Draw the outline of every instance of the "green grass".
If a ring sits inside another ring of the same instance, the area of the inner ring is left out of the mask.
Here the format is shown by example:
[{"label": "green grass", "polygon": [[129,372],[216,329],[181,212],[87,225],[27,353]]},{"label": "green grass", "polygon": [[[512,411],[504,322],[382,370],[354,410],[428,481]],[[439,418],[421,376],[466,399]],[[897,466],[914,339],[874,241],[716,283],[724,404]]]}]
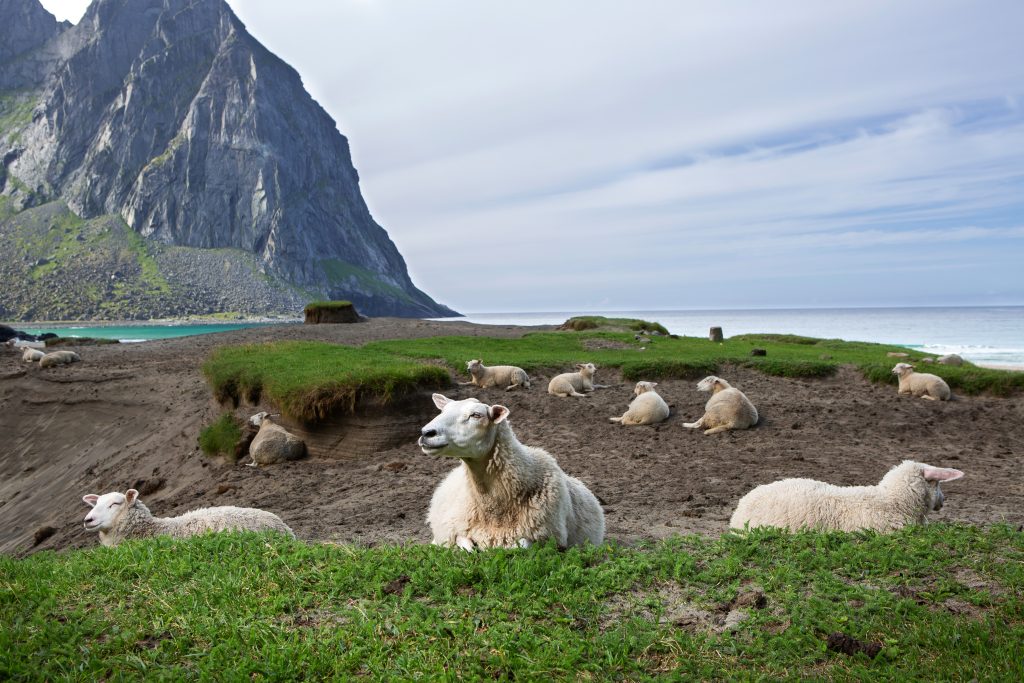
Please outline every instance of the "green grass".
[{"label": "green grass", "polygon": [[422,387],[441,388],[450,384],[449,374],[444,368],[388,354],[370,353],[363,349],[316,342],[281,342],[217,348],[202,369],[218,400],[247,400],[253,404],[265,397],[291,417],[308,422],[320,421],[332,415],[352,411],[360,398],[372,397],[387,403]]},{"label": "green grass", "polygon": [[395,297],[404,301],[410,300],[409,294],[400,288],[382,280],[377,273],[353,264],[334,258],[326,258],[319,262],[330,283],[339,286],[354,286],[364,291],[375,294]]},{"label": "green grass", "polygon": [[237,420],[229,413],[224,413],[213,423],[201,429],[199,437],[199,444],[202,451],[211,456],[218,455],[233,456],[236,445],[241,437],[242,432]]},{"label": "green grass", "polygon": [[[549,546],[471,554],[422,545],[368,548],[314,544],[268,536],[219,534],[176,542],[165,538],[63,553],[43,552],[21,560],[0,556],[0,674],[4,680],[340,680],[362,677],[378,680],[609,680],[661,678],[692,680],[1022,680],[1024,664],[1024,535],[1005,526],[984,529],[936,524],[892,534],[783,534],[771,531],[712,539],[687,537],[635,548],[607,546],[560,552]],[[883,646],[876,658],[828,651],[825,639],[834,631]],[[756,589],[767,599],[731,632],[720,626],[734,599]]]},{"label": "green grass", "polygon": [[[693,337],[659,338],[637,343],[631,333],[589,331],[577,333],[557,332],[532,333],[517,339],[456,336],[374,342],[361,347],[345,347],[319,342],[288,342],[218,349],[203,368],[217,399],[255,402],[264,395],[290,416],[313,423],[339,412],[351,411],[360,397],[376,397],[386,401],[419,388],[444,389],[450,382],[445,366],[460,375],[468,359],[481,358],[487,365],[512,364],[531,372],[568,370],[577,362],[594,362],[600,368],[619,368],[627,381],[699,378],[723,372],[723,366],[746,366],[773,376],[815,378],[833,375],[841,364],[855,365],[872,381],[897,385],[891,369],[897,360],[886,356],[889,351],[908,352],[910,362],[925,355],[902,347],[867,343],[747,334],[716,343]],[[943,376],[956,393],[975,394],[986,391],[1005,396],[1024,391],[1024,373],[987,370],[968,364],[962,367],[923,365],[922,370]],[[768,350],[766,357],[750,357],[750,350],[756,347]]]}]

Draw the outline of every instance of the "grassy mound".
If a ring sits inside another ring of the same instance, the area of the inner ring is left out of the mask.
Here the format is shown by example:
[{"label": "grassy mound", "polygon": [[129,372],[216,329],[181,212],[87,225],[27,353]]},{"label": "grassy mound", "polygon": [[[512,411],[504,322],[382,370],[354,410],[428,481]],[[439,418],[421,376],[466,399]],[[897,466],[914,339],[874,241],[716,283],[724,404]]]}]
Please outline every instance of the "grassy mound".
[{"label": "grassy mound", "polygon": [[[712,539],[685,537],[637,548],[602,546],[560,552],[549,545],[524,550],[463,553],[424,545],[366,548],[312,544],[272,536],[217,534],[177,542],[163,538],[63,553],[44,552],[20,560],[0,556],[0,674],[5,680],[196,679],[204,680],[493,679],[506,680],[777,679],[854,680],[1020,680],[1024,668],[1024,535],[1004,525],[986,529],[935,524],[887,535],[755,532]],[[829,641],[847,642],[850,654],[828,648]]]},{"label": "grassy mound", "polygon": [[318,301],[307,304],[304,309],[305,323],[310,324],[341,323],[354,323],[361,319],[351,301],[338,301]]},{"label": "grassy mound", "polygon": [[577,316],[569,319],[559,327],[559,329],[575,331],[598,330],[616,331],[631,330],[636,332],[659,333],[665,336],[669,334],[667,329],[659,323],[639,319],[621,318],[609,318],[602,316]]}]

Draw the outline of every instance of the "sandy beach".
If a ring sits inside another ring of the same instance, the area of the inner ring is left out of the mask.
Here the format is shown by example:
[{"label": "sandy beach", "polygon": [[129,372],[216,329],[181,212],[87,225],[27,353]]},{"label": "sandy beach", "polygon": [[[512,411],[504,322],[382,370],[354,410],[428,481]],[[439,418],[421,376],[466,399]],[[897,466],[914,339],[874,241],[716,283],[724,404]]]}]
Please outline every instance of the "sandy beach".
[{"label": "sandy beach", "polygon": [[[139,488],[148,507],[162,517],[209,505],[256,506],[277,512],[303,539],[364,544],[429,542],[424,518],[432,490],[454,463],[423,455],[415,445],[418,428],[434,411],[427,394],[390,409],[368,407],[362,416],[386,431],[390,411],[403,411],[384,448],[354,447],[292,463],[259,469],[210,459],[197,450],[197,433],[220,413],[199,368],[217,345],[284,339],[313,339],[355,344],[373,340],[454,334],[514,337],[536,328],[380,318],[356,325],[283,325],[192,337],[79,349],[84,362],[46,371],[21,362],[19,352],[0,351],[0,509],[6,522],[0,530],[0,552],[13,554],[95,545],[96,538],[82,529],[82,494]],[[508,405],[512,427],[523,442],[550,450],[567,472],[584,480],[602,500],[608,517],[608,538],[625,543],[683,533],[717,534],[724,531],[736,500],[753,486],[788,476],[811,477],[839,484],[875,484],[889,467],[906,458],[963,469],[967,477],[946,487],[947,505],[935,520],[1024,525],[1024,483],[1016,474],[1024,463],[1024,399],[965,395],[943,404],[897,396],[895,387],[869,383],[850,367],[827,379],[785,379],[727,366],[720,373],[754,400],[763,418],[755,429],[707,437],[681,425],[700,416],[706,397],[689,381],[665,380],[658,389],[674,409],[669,421],[656,427],[626,428],[607,421],[626,407],[633,387],[615,371],[599,370],[598,381],[612,386],[585,400],[558,399],[545,393],[548,376],[535,376],[532,390],[508,393],[453,385],[447,395]],[[271,406],[242,406],[240,416]]]}]

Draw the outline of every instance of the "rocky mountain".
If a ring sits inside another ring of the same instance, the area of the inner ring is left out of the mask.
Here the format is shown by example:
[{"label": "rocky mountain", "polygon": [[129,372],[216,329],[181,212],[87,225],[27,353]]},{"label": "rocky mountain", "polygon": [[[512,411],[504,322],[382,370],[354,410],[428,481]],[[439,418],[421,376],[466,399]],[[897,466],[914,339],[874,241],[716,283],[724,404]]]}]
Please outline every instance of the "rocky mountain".
[{"label": "rocky mountain", "polygon": [[[22,216],[25,210],[55,203],[45,214],[63,215],[65,205],[86,226],[99,219],[124,223],[137,271],[145,266],[168,287],[167,293],[130,312],[139,316],[216,312],[205,307],[261,313],[297,312],[293,304],[312,298],[349,299],[369,315],[441,316],[455,314],[412,285],[404,260],[384,229],[373,220],[362,197],[347,141],[329,115],[307,94],[298,73],[256,41],[223,0],[95,0],[77,25],[60,24],[34,0],[0,0],[0,247],[10,275],[24,271],[36,287],[54,286],[81,268],[82,250],[68,249],[37,255],[41,228],[38,215]],[[215,304],[196,300],[196,268],[175,268],[159,258],[173,252],[187,260],[207,261],[213,249],[218,267],[199,276],[206,290],[231,289],[231,270],[244,284],[261,282],[281,296],[268,295],[263,311],[258,301],[237,302],[229,292]],[[0,317],[47,317],[53,306],[32,306],[30,291],[8,300],[0,287]],[[63,315],[94,317],[96,308],[63,301]],[[88,271],[100,276],[118,264],[98,262]],[[117,292],[108,293],[116,299],[101,315],[118,315]]]}]

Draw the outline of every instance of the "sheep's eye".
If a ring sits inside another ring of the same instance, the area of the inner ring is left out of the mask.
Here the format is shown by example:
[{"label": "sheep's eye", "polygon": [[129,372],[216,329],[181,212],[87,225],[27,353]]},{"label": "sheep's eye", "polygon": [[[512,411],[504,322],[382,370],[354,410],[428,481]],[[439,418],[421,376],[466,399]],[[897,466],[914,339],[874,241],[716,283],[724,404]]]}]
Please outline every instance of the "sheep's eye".
[{"label": "sheep's eye", "polygon": [[484,416],[481,414],[477,413],[473,413],[472,415],[471,413],[471,418],[476,419],[480,419]]},{"label": "sheep's eye", "polygon": [[113,502],[109,505],[114,506],[116,506],[122,504],[119,502]]}]

